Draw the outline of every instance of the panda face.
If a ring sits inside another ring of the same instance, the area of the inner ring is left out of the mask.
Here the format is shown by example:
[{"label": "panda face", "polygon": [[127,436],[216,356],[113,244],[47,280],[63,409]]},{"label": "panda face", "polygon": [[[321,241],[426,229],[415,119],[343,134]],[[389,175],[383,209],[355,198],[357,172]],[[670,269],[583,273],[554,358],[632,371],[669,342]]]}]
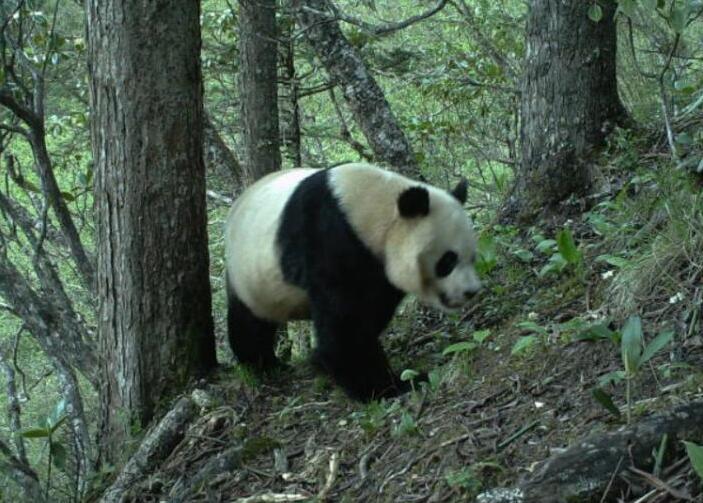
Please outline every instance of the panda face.
[{"label": "panda face", "polygon": [[475,270],[476,242],[471,221],[462,207],[466,191],[456,190],[451,194],[427,185],[417,185],[403,190],[397,200],[399,217],[387,235],[385,256],[387,276],[394,285],[407,293],[413,294],[422,302],[445,311],[453,311],[462,307],[477,293],[481,285]]},{"label": "panda face", "polygon": [[476,255],[475,238],[470,220],[461,207],[457,208],[445,208],[449,211],[437,211],[444,214],[444,225],[432,226],[423,250],[418,257],[419,273],[422,277],[422,286],[418,296],[424,302],[446,311],[453,311],[462,307],[480,290],[481,284],[474,267]]}]

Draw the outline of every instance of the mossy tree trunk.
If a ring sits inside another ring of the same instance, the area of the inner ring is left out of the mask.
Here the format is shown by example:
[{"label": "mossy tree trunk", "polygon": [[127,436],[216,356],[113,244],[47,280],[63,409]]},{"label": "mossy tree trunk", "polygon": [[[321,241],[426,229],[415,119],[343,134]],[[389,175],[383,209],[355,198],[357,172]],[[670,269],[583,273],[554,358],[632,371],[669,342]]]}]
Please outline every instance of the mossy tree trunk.
[{"label": "mossy tree trunk", "polygon": [[529,220],[539,213],[574,194],[578,195],[587,192],[592,184],[588,160],[615,124],[622,122],[626,114],[618,96],[616,76],[616,24],[614,18],[616,3],[611,0],[599,2],[603,15],[599,23],[589,19],[588,10],[592,3],[579,0],[536,0],[531,3],[527,24],[525,72],[521,98],[521,148],[522,160],[517,176],[515,193],[508,210],[522,220]]},{"label": "mossy tree trunk", "polygon": [[172,0],[88,0],[87,5],[89,56],[91,79],[92,140],[96,177],[94,189],[98,255],[97,292],[99,299],[98,325],[101,360],[101,460],[120,462],[135,434],[148,424],[164,401],[181,389],[192,376],[211,369],[216,364],[209,278],[205,196],[205,173],[202,155],[203,108],[200,63],[199,2]]}]

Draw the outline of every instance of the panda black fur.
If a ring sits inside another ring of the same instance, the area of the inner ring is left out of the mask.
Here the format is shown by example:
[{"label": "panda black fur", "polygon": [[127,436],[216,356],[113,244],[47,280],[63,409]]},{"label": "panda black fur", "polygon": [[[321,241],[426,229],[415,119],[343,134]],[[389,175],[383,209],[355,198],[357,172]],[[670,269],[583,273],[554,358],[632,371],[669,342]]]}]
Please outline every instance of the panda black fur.
[{"label": "panda black fur", "polygon": [[275,366],[274,337],[277,325],[291,319],[313,319],[317,342],[313,360],[354,398],[362,400],[393,395],[406,390],[389,365],[379,339],[405,294],[411,293],[428,303],[447,309],[459,308],[480,286],[473,267],[475,242],[470,222],[461,205],[466,197],[465,185],[459,185],[452,196],[436,188],[366,164],[348,164],[325,170],[295,169],[270,174],[251,186],[235,202],[228,218],[225,241],[226,249],[229,340],[238,361],[262,367]]}]

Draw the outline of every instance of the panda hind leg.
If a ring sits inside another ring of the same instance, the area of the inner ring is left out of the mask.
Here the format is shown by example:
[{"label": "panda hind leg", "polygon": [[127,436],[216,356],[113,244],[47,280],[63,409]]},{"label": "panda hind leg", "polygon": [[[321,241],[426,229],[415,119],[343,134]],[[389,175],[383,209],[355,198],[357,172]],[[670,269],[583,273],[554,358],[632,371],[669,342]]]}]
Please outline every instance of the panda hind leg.
[{"label": "panda hind leg", "polygon": [[279,367],[280,363],[275,355],[275,348],[277,324],[258,318],[236,295],[229,285],[227,289],[228,311],[228,334],[230,346],[239,363],[247,364],[259,370],[266,370]]}]

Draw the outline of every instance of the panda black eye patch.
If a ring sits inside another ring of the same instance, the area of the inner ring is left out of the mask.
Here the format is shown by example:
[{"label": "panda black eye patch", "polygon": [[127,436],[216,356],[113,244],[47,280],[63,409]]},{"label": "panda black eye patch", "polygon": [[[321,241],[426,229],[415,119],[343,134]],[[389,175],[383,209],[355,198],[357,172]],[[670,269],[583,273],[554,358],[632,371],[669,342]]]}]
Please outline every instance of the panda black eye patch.
[{"label": "panda black eye patch", "polygon": [[442,278],[446,277],[452,272],[456,265],[458,261],[458,256],[455,252],[451,251],[446,251],[442,256],[436,264],[435,267],[435,272],[437,277]]}]

